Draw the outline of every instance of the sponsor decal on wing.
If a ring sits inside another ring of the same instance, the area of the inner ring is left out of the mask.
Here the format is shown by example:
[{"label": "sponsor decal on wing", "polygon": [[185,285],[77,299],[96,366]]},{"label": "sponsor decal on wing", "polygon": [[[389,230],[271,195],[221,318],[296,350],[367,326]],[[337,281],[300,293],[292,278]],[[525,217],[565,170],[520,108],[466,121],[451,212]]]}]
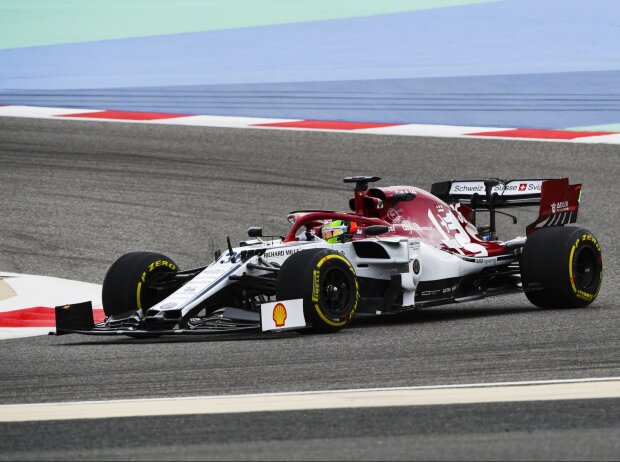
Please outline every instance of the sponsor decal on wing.
[{"label": "sponsor decal on wing", "polygon": [[295,328],[306,327],[306,323],[303,311],[303,299],[294,299],[262,304],[261,307],[261,327],[263,331],[286,329]]},{"label": "sponsor decal on wing", "polygon": [[569,209],[569,202],[567,201],[560,201],[558,202],[554,202],[550,203],[551,211],[553,214],[566,211]]},{"label": "sponsor decal on wing", "polygon": [[542,184],[543,180],[514,180],[516,181],[507,182],[505,186],[500,184],[494,188],[493,192],[496,192],[495,190],[497,187],[497,192],[506,196],[509,195],[525,195],[540,194],[542,189]]},{"label": "sponsor decal on wing", "polygon": [[[491,189],[491,193],[496,193],[505,196],[532,195],[541,193],[543,180],[514,180],[503,184],[501,183]],[[485,195],[485,187],[483,181],[458,181],[452,183],[449,195],[472,195],[476,193],[480,195]]]}]

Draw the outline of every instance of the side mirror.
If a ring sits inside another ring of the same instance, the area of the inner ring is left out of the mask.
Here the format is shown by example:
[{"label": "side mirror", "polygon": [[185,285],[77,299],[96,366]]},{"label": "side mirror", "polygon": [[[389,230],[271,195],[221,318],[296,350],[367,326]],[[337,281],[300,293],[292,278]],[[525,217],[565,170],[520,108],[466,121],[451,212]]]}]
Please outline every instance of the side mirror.
[{"label": "side mirror", "polygon": [[406,201],[410,201],[414,199],[416,197],[414,193],[412,192],[403,192],[399,193],[395,193],[391,198],[394,202]]},{"label": "side mirror", "polygon": [[249,229],[248,227],[247,233],[249,237],[257,238],[263,236],[262,231],[262,227],[250,227]]},{"label": "side mirror", "polygon": [[365,234],[368,236],[375,236],[386,233],[389,231],[389,227],[384,225],[372,225],[365,228]]}]

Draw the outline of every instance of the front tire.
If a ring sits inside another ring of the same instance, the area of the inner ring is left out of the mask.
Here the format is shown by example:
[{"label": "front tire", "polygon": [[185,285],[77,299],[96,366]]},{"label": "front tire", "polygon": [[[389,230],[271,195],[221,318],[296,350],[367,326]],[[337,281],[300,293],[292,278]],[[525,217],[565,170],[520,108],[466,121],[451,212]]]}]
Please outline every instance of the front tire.
[{"label": "front tire", "polygon": [[165,298],[171,291],[163,290],[155,287],[156,283],[169,278],[178,272],[178,267],[174,261],[162,254],[154,252],[132,252],[122,256],[114,262],[105,275],[102,288],[102,299],[105,316],[118,315],[140,309],[144,312],[149,308]]},{"label": "front tire", "polygon": [[537,230],[529,236],[524,247],[520,262],[523,287],[526,295],[530,302],[541,308],[564,307],[571,308],[584,307],[595,301],[601,286],[603,269],[601,247],[592,233],[586,229],[573,227],[550,227]]},{"label": "front tire", "polygon": [[353,317],[357,308],[359,300],[359,289],[354,269],[348,260],[340,254],[326,249],[307,249],[294,254],[285,261],[280,271],[276,286],[276,295],[278,300],[303,299],[305,321],[312,324],[312,331],[319,333],[331,333],[336,332],[347,326]]}]

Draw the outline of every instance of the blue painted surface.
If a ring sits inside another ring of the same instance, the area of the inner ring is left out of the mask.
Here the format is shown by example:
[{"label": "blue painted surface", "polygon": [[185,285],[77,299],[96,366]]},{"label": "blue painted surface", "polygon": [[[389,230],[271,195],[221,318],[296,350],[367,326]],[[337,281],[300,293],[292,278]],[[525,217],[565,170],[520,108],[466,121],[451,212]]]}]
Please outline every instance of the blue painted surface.
[{"label": "blue painted surface", "polygon": [[620,25],[620,0],[579,1],[575,0],[508,0],[496,3],[350,19],[44,47],[0,51],[0,104],[32,104],[54,106],[319,119],[553,128],[620,122]]},{"label": "blue painted surface", "polygon": [[[260,117],[299,118],[399,123],[416,123],[511,127],[556,128],[614,123],[620,119],[620,91],[616,84],[620,79],[620,71],[591,72],[475,77],[466,77],[294,83],[188,86],[71,91],[69,97],[64,90],[37,92],[19,92],[15,95],[4,94],[0,98],[7,104],[25,104],[39,106],[74,107],[200,114],[236,115]],[[604,89],[614,90],[605,94]]]}]

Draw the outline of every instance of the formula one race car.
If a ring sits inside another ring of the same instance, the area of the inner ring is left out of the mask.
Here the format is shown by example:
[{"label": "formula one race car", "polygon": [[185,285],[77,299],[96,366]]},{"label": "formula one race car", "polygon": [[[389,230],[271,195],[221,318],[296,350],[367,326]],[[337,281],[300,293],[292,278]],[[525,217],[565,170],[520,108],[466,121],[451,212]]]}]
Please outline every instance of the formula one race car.
[{"label": "formula one race car", "polygon": [[[411,186],[368,188],[379,177],[345,177],[344,182],[355,185],[354,196],[349,202],[350,212],[307,210],[292,212],[288,217],[292,225],[286,236],[265,238],[260,227],[247,230],[250,238],[234,248],[227,237],[227,249],[216,252],[215,261],[204,267],[181,271],[171,258],[152,252],[132,252],[121,257],[110,267],[103,282],[102,297],[106,320],[94,325],[90,303],[56,307],[57,333],[144,336],[171,334],[199,334],[248,331],[310,330],[316,332],[335,332],[347,326],[356,313],[380,315],[431,306],[469,301],[522,291],[538,307],[584,307],[595,301],[602,282],[602,256],[599,242],[589,230],[563,226],[576,221],[582,185],[570,185],[567,178],[551,179],[447,181],[433,184],[430,193]],[[505,241],[497,240],[496,214],[510,215],[498,209],[538,205],[538,218],[526,228],[526,236]],[[489,218],[484,226],[478,224],[481,213]]]}]

